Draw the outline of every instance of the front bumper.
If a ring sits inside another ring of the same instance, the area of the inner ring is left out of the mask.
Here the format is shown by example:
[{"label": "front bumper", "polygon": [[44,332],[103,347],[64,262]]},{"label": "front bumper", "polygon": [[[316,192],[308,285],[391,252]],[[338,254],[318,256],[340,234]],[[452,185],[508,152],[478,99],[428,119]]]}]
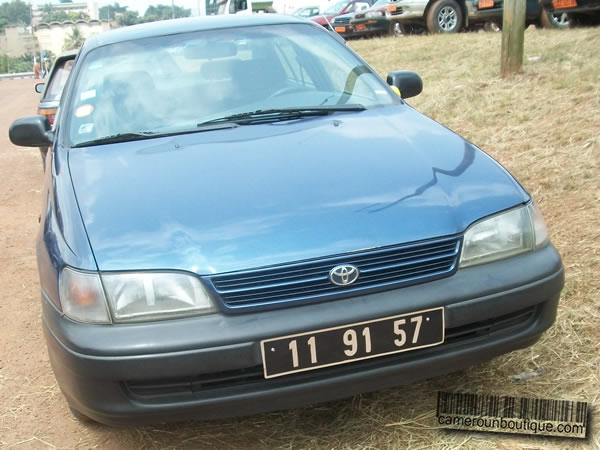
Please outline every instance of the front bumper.
[{"label": "front bumper", "polygon": [[368,18],[356,20],[351,21],[349,28],[352,36],[356,36],[365,35],[387,33],[389,32],[391,23],[390,19],[386,17],[379,17],[377,18]]},{"label": "front bumper", "polygon": [[[216,314],[201,317],[140,324],[102,325],[80,324],[67,319],[47,300],[43,300],[43,320],[51,361],[59,384],[70,405],[91,418],[106,424],[142,423],[237,416],[322,402],[415,381],[466,367],[532,344],[553,323],[564,278],[560,257],[552,245],[508,260],[460,270],[452,277],[386,292],[284,309],[233,315]],[[425,309],[445,305],[446,327],[446,342],[439,346],[267,380],[263,379],[259,343],[261,339],[280,336]]]}]

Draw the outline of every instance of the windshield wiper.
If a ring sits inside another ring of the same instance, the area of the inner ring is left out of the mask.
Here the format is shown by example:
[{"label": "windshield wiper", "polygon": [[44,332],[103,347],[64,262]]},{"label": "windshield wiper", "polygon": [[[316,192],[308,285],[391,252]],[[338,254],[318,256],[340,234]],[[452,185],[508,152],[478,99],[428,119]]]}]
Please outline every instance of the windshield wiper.
[{"label": "windshield wiper", "polygon": [[151,132],[129,132],[127,133],[121,133],[107,136],[80,143],[73,146],[74,148],[79,147],[83,147],[107,144],[132,141],[144,139],[148,139],[154,137],[160,136],[162,135],[157,133]]},{"label": "windshield wiper", "polygon": [[155,132],[149,131],[121,133],[103,137],[80,143],[73,145],[73,148],[84,147],[116,143],[133,141],[160,137],[164,137],[185,134],[229,128],[234,128],[238,126],[236,123],[223,123],[221,124],[215,123],[193,129],[189,129],[169,132]]},{"label": "windshield wiper", "polygon": [[206,121],[198,124],[198,128],[213,124],[224,123],[235,123],[239,125],[255,124],[298,119],[298,118],[314,116],[324,116],[339,112],[363,111],[366,109],[363,105],[357,104],[352,104],[348,105],[339,105],[325,106],[267,109],[235,114],[230,115]]}]

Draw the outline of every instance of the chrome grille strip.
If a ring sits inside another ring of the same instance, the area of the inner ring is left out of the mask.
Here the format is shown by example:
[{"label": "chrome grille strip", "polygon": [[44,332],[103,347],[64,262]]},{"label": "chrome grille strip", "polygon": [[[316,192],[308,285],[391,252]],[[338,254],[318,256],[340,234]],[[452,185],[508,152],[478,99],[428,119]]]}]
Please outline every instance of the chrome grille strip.
[{"label": "chrome grille strip", "polygon": [[[344,295],[357,295],[370,289],[392,288],[406,284],[412,284],[451,275],[456,268],[460,244],[460,237],[453,237],[367,250],[283,265],[215,275],[208,277],[215,292],[221,299],[227,308],[243,308],[268,305],[299,300],[322,299]],[[352,264],[360,270],[360,276],[351,286],[336,286],[329,281],[329,271],[338,264]]]}]

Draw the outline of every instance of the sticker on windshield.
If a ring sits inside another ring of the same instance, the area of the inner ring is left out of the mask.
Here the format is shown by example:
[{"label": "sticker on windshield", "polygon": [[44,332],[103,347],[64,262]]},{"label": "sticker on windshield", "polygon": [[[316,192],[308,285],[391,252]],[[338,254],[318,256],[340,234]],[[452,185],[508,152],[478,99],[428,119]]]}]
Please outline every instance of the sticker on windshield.
[{"label": "sticker on windshield", "polygon": [[91,104],[85,104],[80,106],[75,110],[74,115],[78,118],[83,118],[88,116],[93,112],[94,108]]},{"label": "sticker on windshield", "polygon": [[97,90],[93,89],[81,93],[80,98],[81,101],[84,101],[88,99],[96,97],[96,91]]},{"label": "sticker on windshield", "polygon": [[87,134],[92,132],[94,127],[94,124],[92,123],[85,123],[87,124],[82,124],[79,128],[79,134]]}]

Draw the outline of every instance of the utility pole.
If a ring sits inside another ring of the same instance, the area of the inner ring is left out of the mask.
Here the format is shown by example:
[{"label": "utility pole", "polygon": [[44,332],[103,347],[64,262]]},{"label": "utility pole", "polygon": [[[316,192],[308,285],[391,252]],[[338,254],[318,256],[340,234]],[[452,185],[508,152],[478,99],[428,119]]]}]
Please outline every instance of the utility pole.
[{"label": "utility pole", "polygon": [[501,58],[501,76],[505,78],[517,73],[522,72],[524,48],[524,38],[526,7],[526,0],[504,0]]},{"label": "utility pole", "polygon": [[174,0],[171,0],[172,8],[172,19],[176,18],[175,17],[175,11],[174,4]]}]

